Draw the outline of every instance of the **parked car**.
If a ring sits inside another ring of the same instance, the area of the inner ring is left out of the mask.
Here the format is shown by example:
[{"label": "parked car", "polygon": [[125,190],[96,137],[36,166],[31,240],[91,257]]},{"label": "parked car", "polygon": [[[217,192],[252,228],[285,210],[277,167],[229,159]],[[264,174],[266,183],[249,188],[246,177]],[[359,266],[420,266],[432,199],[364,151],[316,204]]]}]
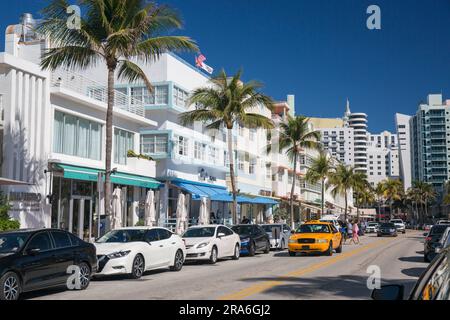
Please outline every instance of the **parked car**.
[{"label": "parked car", "polygon": [[173,271],[179,271],[182,269],[186,254],[186,250],[185,245],[181,237],[164,228],[144,227],[136,227],[132,228],[121,228],[109,232],[99,239],[95,244],[97,250],[99,265],[99,269],[96,276],[115,275],[123,274],[128,275],[135,279],[141,278],[145,271],[157,269],[168,268]]},{"label": "parked car", "polygon": [[240,256],[240,237],[233,231],[227,227],[222,225],[210,225],[208,226],[198,226],[189,228],[182,236],[186,246],[186,260],[208,260],[211,264],[215,264],[219,258],[232,257],[234,260],[238,260]]},{"label": "parked car", "polygon": [[291,233],[291,230],[287,224],[267,224],[265,225],[261,225],[261,226],[265,231],[269,237],[271,249],[278,249],[282,250],[286,249],[288,244]]},{"label": "parked car", "polygon": [[430,224],[426,224],[423,226],[423,230],[426,231],[428,231],[434,226]]},{"label": "parked car", "polygon": [[450,226],[447,226],[447,227],[442,236],[441,239],[437,245],[436,244],[435,250],[436,254],[440,253],[442,250],[443,249],[450,246]]},{"label": "parked car", "polygon": [[450,220],[440,220],[436,223],[439,225],[450,225]]},{"label": "parked car", "polygon": [[298,253],[319,253],[331,256],[334,249],[338,253],[342,253],[343,239],[342,234],[335,228],[334,224],[328,222],[314,221],[310,221],[304,224],[303,224],[294,232],[289,241],[289,255],[294,256]]},{"label": "parked car", "polygon": [[377,232],[377,236],[379,237],[386,236],[390,236],[397,237],[398,235],[396,226],[392,223],[381,223]]},{"label": "parked car", "polygon": [[97,264],[96,250],[94,246],[65,231],[49,229],[40,229],[36,230],[23,230],[0,233],[0,300],[17,300],[22,293],[51,287],[66,286],[70,275],[68,271],[70,266],[79,266],[80,286],[77,290],[84,290],[89,286],[91,275],[96,272]]},{"label": "parked car", "polygon": [[404,234],[406,233],[406,227],[402,219],[393,219],[389,221],[391,222],[389,223],[393,223],[397,229],[397,232],[400,232]]},{"label": "parked car", "polygon": [[[409,300],[450,300],[450,248],[445,248],[433,261],[418,280],[408,299]],[[372,299],[377,300],[404,300],[404,291],[405,289],[403,285],[386,285],[388,286],[383,286],[379,289],[375,289],[372,293]]]},{"label": "parked car", "polygon": [[424,261],[426,262],[430,262],[436,255],[435,249],[442,237],[444,233],[447,228],[447,225],[434,225],[430,230],[428,233],[424,233],[425,238],[424,247]]},{"label": "parked car", "polygon": [[231,229],[240,236],[241,244],[241,254],[245,254],[250,256],[254,256],[257,251],[262,251],[266,254],[270,252],[270,240],[266,232],[261,226],[257,225],[252,225],[245,224],[241,225],[234,225]]},{"label": "parked car", "polygon": [[379,223],[375,222],[368,222],[368,225],[366,229],[366,233],[377,233],[378,231]]}]

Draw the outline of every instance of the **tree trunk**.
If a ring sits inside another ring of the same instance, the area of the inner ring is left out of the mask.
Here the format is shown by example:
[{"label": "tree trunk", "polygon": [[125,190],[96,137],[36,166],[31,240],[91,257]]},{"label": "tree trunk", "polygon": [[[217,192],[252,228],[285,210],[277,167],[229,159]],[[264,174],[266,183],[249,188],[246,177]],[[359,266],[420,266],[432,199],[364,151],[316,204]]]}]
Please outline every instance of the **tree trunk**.
[{"label": "tree trunk", "polygon": [[296,179],[297,159],[297,152],[295,152],[294,155],[294,161],[293,170],[294,170],[293,174],[293,178],[291,190],[290,201],[290,212],[291,228],[295,228],[294,213],[294,199],[295,185]]},{"label": "tree trunk", "polygon": [[346,190],[344,196],[345,204],[344,219],[345,222],[347,222],[348,213],[347,215],[348,205],[347,192]]},{"label": "tree trunk", "polygon": [[323,177],[321,185],[321,212],[323,216],[324,214],[324,208],[325,204],[324,195],[325,189],[324,191],[325,187],[325,180]]},{"label": "tree trunk", "polygon": [[[115,80],[115,68],[108,68],[107,106],[106,121],[106,136],[105,171],[105,207],[106,215],[111,218],[112,214],[111,200],[112,196],[111,173],[112,154],[113,134],[113,112],[115,96],[114,86]],[[111,221],[111,229],[112,227],[112,218]]]},{"label": "tree trunk", "polygon": [[233,141],[232,128],[228,128],[227,130],[228,138],[228,152],[229,156],[230,172],[230,176],[232,192],[233,201],[232,206],[232,220],[233,224],[237,224],[238,223],[237,218],[237,194],[235,178],[234,159],[233,145]]},{"label": "tree trunk", "polygon": [[390,209],[390,213],[389,217],[390,215],[390,220],[392,220],[393,216],[393,201],[390,201],[389,203]]}]

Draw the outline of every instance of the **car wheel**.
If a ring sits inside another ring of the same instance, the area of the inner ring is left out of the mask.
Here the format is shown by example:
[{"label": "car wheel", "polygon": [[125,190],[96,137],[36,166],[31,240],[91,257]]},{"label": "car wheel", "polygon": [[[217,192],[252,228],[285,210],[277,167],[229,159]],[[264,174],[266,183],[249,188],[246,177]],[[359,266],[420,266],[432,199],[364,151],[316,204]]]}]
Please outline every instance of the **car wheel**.
[{"label": "car wheel", "polygon": [[174,266],[171,266],[170,269],[172,271],[178,272],[179,271],[182,269],[184,262],[184,256],[182,251],[180,250],[178,250],[175,255],[174,260]]},{"label": "car wheel", "polygon": [[80,263],[78,266],[80,270],[80,288],[77,290],[83,290],[87,289],[90,283],[91,275],[91,269],[88,264],[83,262],[84,263]]},{"label": "car wheel", "polygon": [[270,243],[271,242],[267,241],[266,246],[263,252],[265,253],[263,254],[268,254],[270,251]]},{"label": "car wheel", "polygon": [[404,233],[402,234],[406,234],[406,230],[402,232]]},{"label": "car wheel", "polygon": [[255,256],[256,250],[256,249],[255,245],[253,241],[251,241],[249,245],[248,252],[250,253],[247,255],[251,256]]},{"label": "car wheel", "polygon": [[328,256],[332,256],[333,254],[333,246],[331,240],[329,246],[329,247],[327,251],[324,253]]},{"label": "car wheel", "polygon": [[131,275],[133,279],[138,279],[142,277],[144,273],[145,267],[145,262],[143,257],[141,254],[137,254],[133,261],[132,270],[132,271]]},{"label": "car wheel", "polygon": [[0,300],[5,300],[14,301],[19,299],[19,296],[21,292],[21,285],[20,280],[17,274],[13,272],[7,272],[0,280]]},{"label": "car wheel", "polygon": [[343,245],[343,243],[341,239],[340,246],[336,249],[336,253],[342,253]]},{"label": "car wheel", "polygon": [[296,256],[296,252],[289,251],[289,256],[294,257],[292,256]]},{"label": "car wheel", "polygon": [[234,255],[232,257],[233,260],[239,260],[240,256],[240,249],[239,244],[236,244],[234,251]]},{"label": "car wheel", "polygon": [[216,264],[216,263],[218,259],[218,254],[217,247],[214,246],[211,251],[211,255],[209,261],[210,264]]}]

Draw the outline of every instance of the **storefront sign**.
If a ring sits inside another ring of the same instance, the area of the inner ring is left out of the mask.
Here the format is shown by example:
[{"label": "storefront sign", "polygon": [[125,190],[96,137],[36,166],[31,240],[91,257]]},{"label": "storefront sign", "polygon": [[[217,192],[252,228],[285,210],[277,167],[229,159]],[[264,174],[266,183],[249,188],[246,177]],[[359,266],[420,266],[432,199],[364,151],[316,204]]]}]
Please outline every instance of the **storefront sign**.
[{"label": "storefront sign", "polygon": [[13,192],[9,192],[9,201],[12,207],[11,207],[10,211],[41,211],[42,207],[42,195],[39,193],[14,192]]}]

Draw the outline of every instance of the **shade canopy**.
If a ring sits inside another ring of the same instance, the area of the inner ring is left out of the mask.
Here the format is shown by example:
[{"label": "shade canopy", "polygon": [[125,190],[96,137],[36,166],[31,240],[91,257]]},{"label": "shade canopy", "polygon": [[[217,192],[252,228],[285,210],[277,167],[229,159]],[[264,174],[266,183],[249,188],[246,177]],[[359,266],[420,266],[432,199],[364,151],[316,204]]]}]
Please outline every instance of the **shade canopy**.
[{"label": "shade canopy", "polygon": [[[158,189],[163,186],[160,182],[152,178],[125,173],[118,172],[111,174],[111,182],[116,184],[132,186],[147,188],[152,189]],[[104,173],[104,170],[96,169],[92,168],[75,166],[63,164],[55,164],[58,169],[63,170],[65,178],[72,179],[87,181],[92,181],[96,182],[98,179],[98,173]]]}]

